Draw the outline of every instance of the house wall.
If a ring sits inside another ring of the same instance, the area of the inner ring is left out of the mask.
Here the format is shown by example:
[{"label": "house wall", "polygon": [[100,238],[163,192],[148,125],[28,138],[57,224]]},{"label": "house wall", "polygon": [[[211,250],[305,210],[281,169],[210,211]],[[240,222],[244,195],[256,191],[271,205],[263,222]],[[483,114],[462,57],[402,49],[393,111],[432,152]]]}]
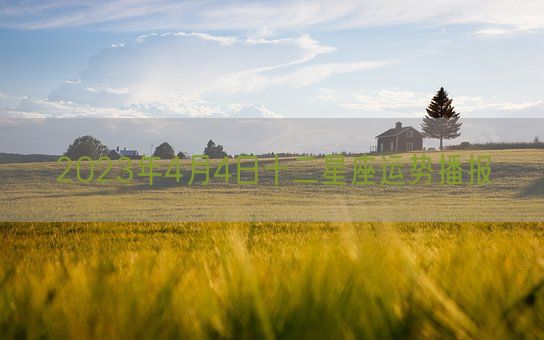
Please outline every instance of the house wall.
[{"label": "house wall", "polygon": [[407,130],[402,133],[398,135],[398,151],[403,152],[409,151],[407,149],[407,144],[412,142],[413,146],[412,151],[416,151],[424,149],[423,148],[423,140],[422,135],[418,132],[414,130],[412,130],[413,132],[413,136],[408,138],[407,134]]},{"label": "house wall", "polygon": [[[423,149],[423,139],[421,133],[414,129],[412,138],[407,136],[407,130],[400,134],[396,136],[387,136],[378,138],[377,147],[377,152],[407,152],[407,143],[412,143],[413,145],[412,151],[417,151]],[[383,148],[380,147],[383,143]]]},{"label": "house wall", "polygon": [[[378,142],[377,149],[378,152],[394,152],[396,147],[396,137],[392,136],[393,137],[382,137],[378,138]],[[391,143],[393,143],[393,147],[391,149]],[[383,144],[383,148],[380,147],[381,144]]]}]

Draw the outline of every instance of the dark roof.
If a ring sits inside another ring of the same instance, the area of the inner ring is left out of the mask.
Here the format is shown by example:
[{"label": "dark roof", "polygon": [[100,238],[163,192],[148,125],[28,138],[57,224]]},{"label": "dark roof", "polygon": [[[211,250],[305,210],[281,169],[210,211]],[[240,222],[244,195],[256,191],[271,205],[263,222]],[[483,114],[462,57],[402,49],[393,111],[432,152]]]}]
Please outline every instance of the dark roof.
[{"label": "dark roof", "polygon": [[392,128],[375,137],[376,138],[394,136],[396,136],[409,129],[412,129],[419,133],[420,132],[411,126],[407,126],[399,129],[395,128]]},{"label": "dark roof", "polygon": [[138,154],[137,150],[120,150],[119,153],[122,156],[137,156]]}]

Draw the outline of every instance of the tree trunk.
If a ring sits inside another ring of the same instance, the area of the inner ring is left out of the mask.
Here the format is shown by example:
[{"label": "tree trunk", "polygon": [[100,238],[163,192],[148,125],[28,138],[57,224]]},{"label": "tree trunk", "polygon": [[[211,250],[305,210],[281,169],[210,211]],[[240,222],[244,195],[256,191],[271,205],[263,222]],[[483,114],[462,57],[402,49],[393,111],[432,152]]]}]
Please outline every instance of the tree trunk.
[{"label": "tree trunk", "polygon": [[440,137],[440,150],[443,150],[443,137]]}]

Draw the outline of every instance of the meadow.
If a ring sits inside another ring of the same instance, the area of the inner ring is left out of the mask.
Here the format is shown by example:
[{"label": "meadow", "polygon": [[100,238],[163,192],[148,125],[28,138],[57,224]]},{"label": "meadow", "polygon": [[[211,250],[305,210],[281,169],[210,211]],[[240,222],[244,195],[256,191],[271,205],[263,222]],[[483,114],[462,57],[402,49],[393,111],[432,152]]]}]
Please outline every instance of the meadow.
[{"label": "meadow", "polygon": [[348,339],[451,338],[499,339],[544,337],[544,223],[204,223],[4,223],[0,224],[0,333],[3,338],[151,339],[172,338],[203,339],[261,339],[340,338]]},{"label": "meadow", "polygon": [[[540,150],[498,150],[494,151],[456,151],[466,163],[471,154],[492,154],[492,184],[483,186],[465,185],[344,186],[304,185],[291,182],[292,178],[319,177],[324,160],[300,161],[289,159],[281,186],[273,186],[273,176],[264,172],[259,185],[240,186],[212,180],[209,186],[186,186],[187,172],[181,183],[161,177],[151,188],[144,177],[126,185],[115,183],[63,184],[55,181],[65,166],[56,163],[0,164],[0,338],[61,339],[160,339],[164,338],[209,339],[291,339],[310,338],[373,339],[466,338],[483,339],[544,338],[544,152]],[[438,171],[439,153],[433,153],[433,168]],[[354,159],[347,157],[347,179]],[[408,167],[410,155],[404,154],[401,161]],[[190,168],[189,160],[181,163]]]},{"label": "meadow", "polygon": [[[193,186],[189,186],[191,160],[181,160],[181,178],[179,184],[174,178],[156,177],[151,187],[147,177],[138,177],[137,161],[133,164],[134,179],[128,184],[122,184],[114,180],[108,183],[81,183],[76,179],[75,164],[66,176],[72,183],[58,183],[56,179],[66,167],[66,163],[51,162],[16,164],[0,164],[0,221],[59,221],[74,222],[85,221],[102,222],[109,221],[188,222],[211,221],[316,221],[446,221],[450,222],[469,221],[543,221],[544,216],[544,149],[532,150],[453,151],[427,153],[433,164],[433,184],[381,185],[383,158],[379,156],[375,157],[376,185],[352,186],[354,157],[345,157],[345,186],[323,185],[325,164],[324,158],[312,160],[280,159],[280,165],[284,167],[279,174],[279,185],[274,186],[274,171],[265,169],[272,166],[273,160],[259,159],[259,181],[257,185],[238,185],[236,179],[236,165],[234,160],[229,161],[231,178],[228,184],[221,178],[213,178],[220,160],[211,160],[210,183],[202,186],[202,175],[195,179]],[[451,155],[459,155],[463,169],[463,183],[459,185],[440,185],[440,158],[442,154],[446,159]],[[491,155],[491,183],[481,186],[469,184],[469,159],[480,156]],[[407,183],[410,179],[411,156],[424,153],[404,153],[399,160]],[[112,167],[108,178],[115,179],[117,175],[122,175],[121,163]],[[162,160],[154,171],[165,174],[169,161]],[[94,179],[105,169],[107,164],[96,163]],[[320,182],[310,184],[296,183],[300,179],[314,179]],[[87,177],[88,164],[82,164],[81,177]],[[244,173],[244,179],[249,180],[250,174]]]}]

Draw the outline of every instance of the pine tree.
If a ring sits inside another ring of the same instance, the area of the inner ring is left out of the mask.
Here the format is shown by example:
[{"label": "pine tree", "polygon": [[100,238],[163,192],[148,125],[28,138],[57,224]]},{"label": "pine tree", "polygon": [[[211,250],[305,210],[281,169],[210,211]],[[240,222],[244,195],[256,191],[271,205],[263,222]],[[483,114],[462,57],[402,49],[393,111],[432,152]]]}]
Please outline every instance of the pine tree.
[{"label": "pine tree", "polygon": [[460,115],[457,113],[452,105],[452,99],[448,98],[448,94],[442,86],[434,97],[426,110],[427,114],[423,119],[423,122],[421,126],[424,138],[435,138],[440,140],[440,150],[443,150],[443,139],[453,139],[460,136],[460,128],[462,124],[459,121]]}]

